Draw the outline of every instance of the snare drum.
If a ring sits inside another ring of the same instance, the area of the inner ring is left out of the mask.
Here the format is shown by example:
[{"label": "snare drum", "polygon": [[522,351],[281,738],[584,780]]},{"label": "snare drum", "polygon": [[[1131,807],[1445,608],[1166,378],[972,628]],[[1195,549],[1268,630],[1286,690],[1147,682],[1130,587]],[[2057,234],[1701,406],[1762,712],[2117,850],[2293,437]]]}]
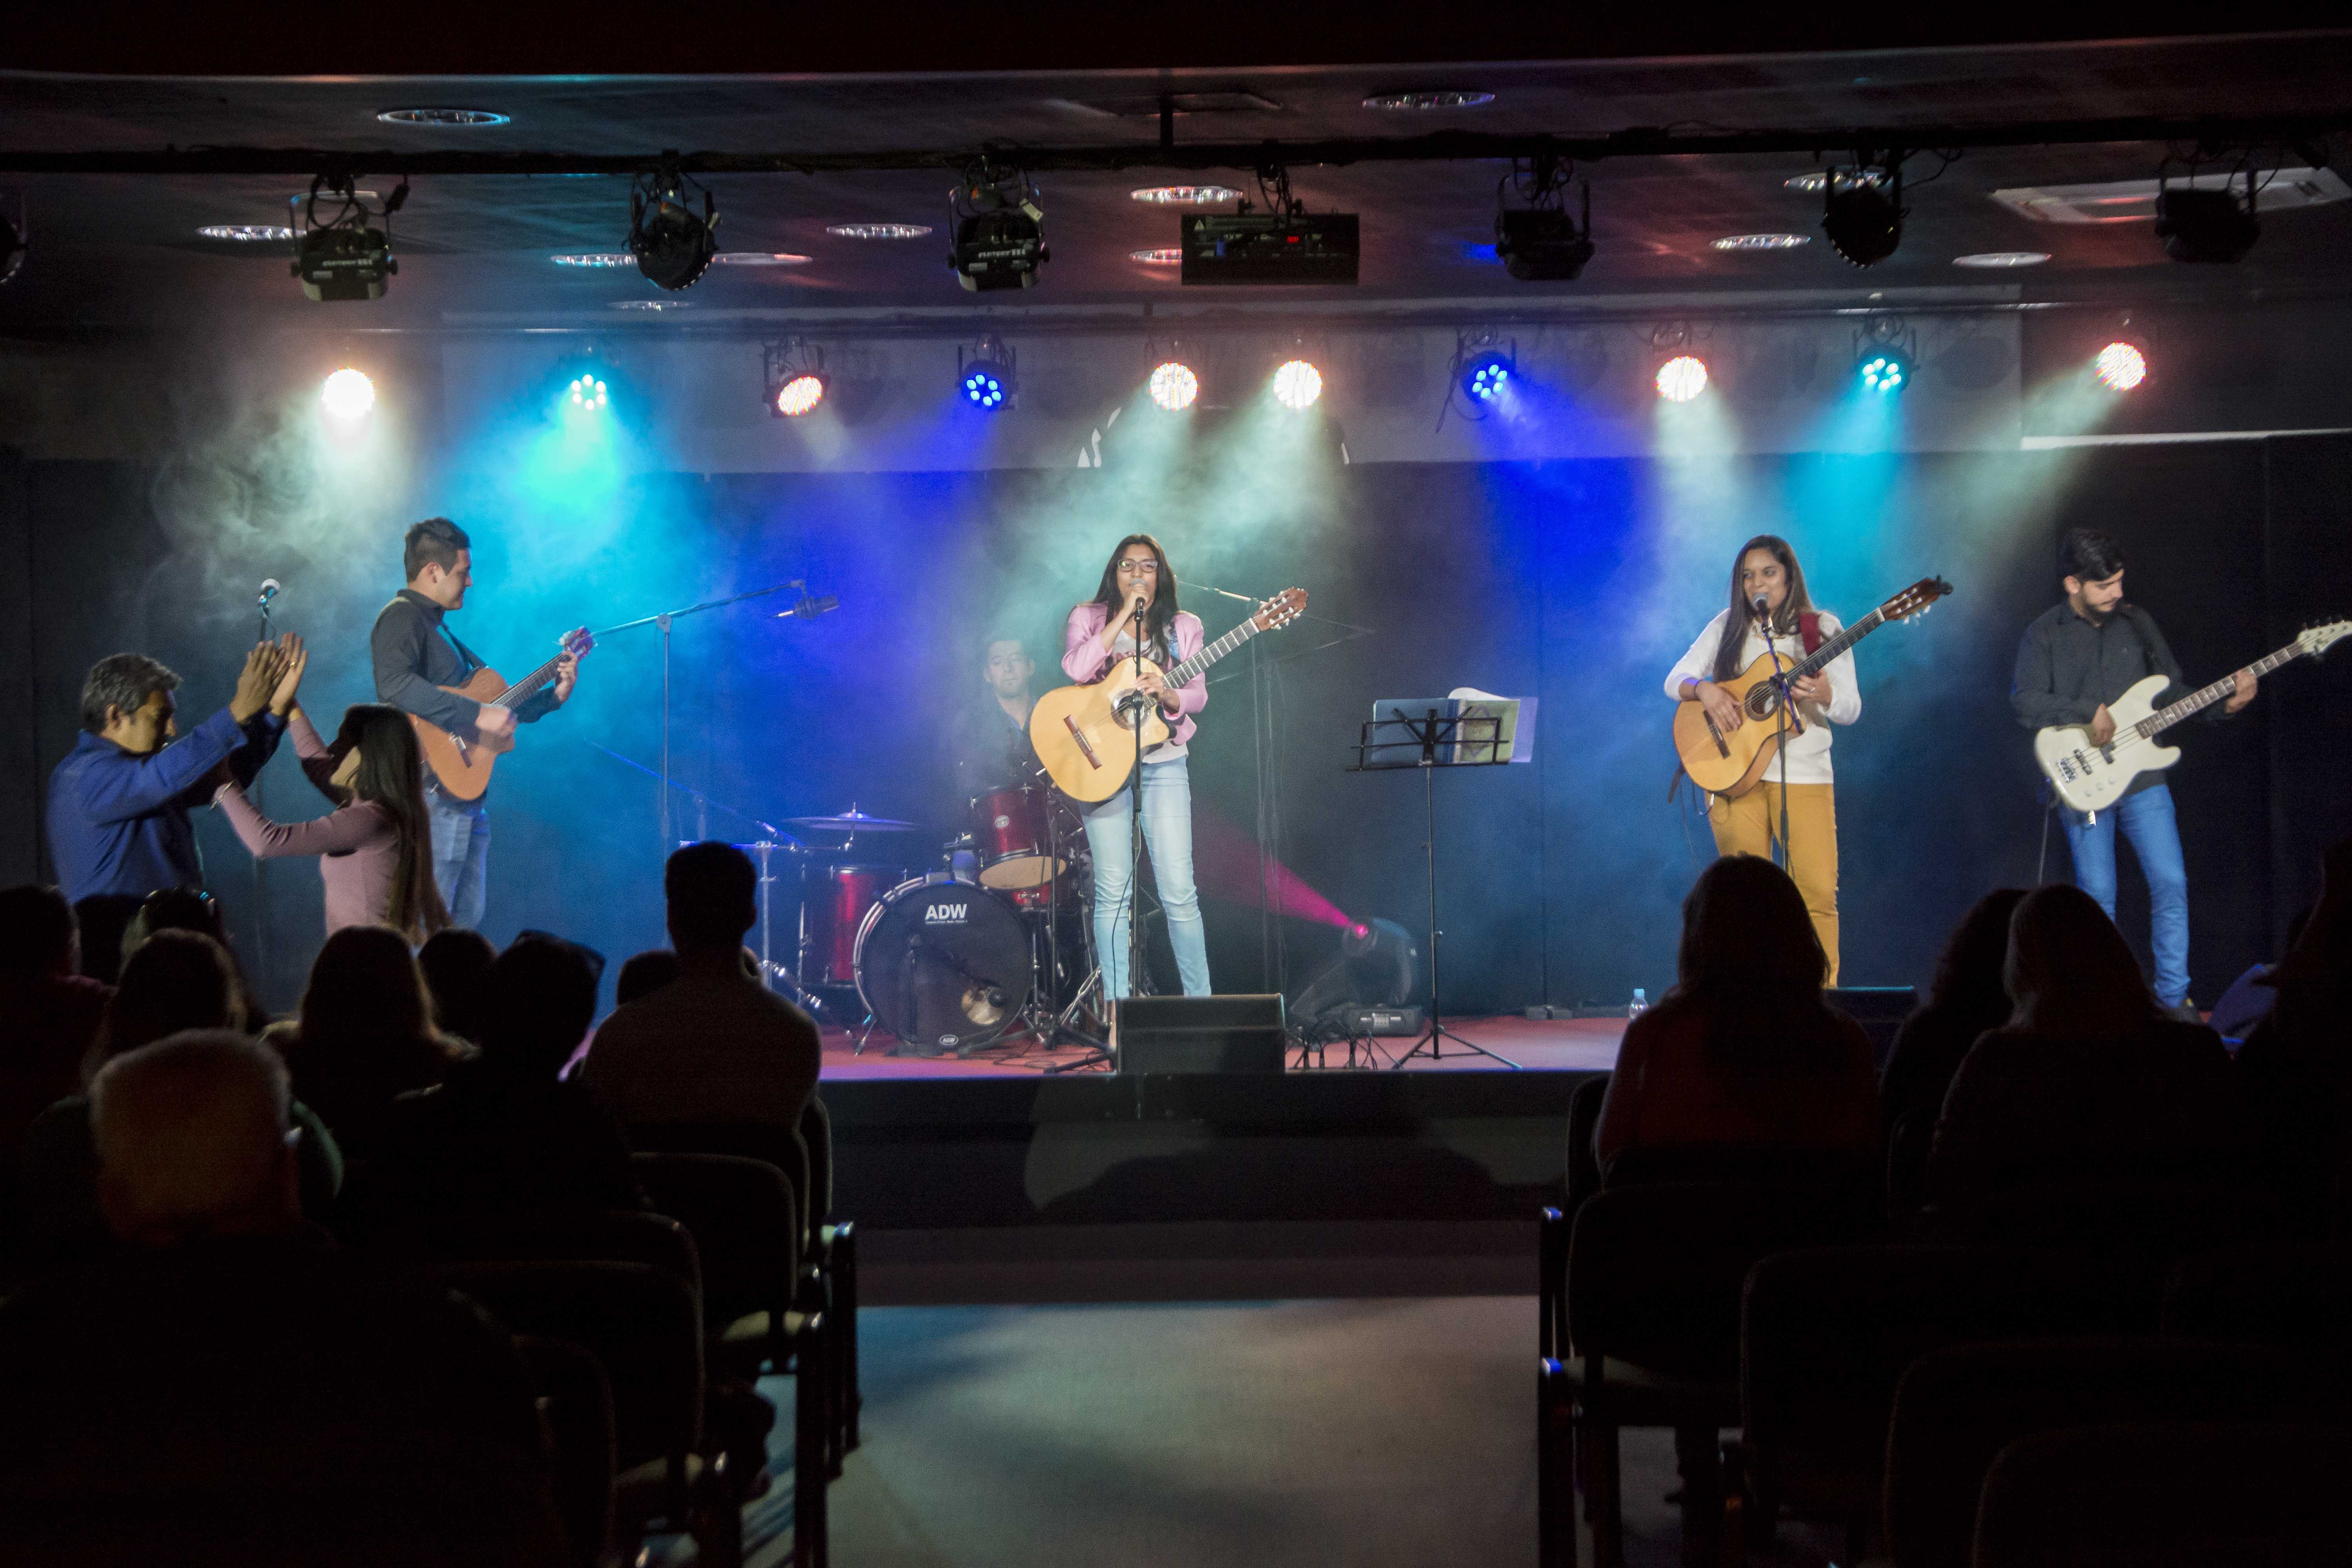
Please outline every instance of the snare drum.
[{"label": "snare drum", "polygon": [[974,797],[971,803],[972,837],[977,849],[981,885],[998,889],[1029,889],[1049,883],[1063,868],[1063,862],[1050,855],[1045,789],[1040,785],[1003,788]]},{"label": "snare drum", "polygon": [[810,866],[804,871],[801,931],[801,978],[803,984],[855,985],[856,982],[856,949],[857,934],[868,912],[908,875],[904,868],[875,866]]}]

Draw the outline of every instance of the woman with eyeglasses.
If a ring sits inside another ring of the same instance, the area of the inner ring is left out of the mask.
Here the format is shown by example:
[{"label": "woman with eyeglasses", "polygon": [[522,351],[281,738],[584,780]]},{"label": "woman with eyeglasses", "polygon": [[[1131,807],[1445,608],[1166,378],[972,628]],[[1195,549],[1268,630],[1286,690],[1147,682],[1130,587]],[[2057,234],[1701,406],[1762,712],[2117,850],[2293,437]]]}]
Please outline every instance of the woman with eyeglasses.
[{"label": "woman with eyeglasses", "polygon": [[1159,673],[1198,653],[1204,638],[1201,621],[1179,608],[1175,576],[1157,539],[1140,532],[1120,540],[1104,571],[1096,597],[1073,608],[1066,620],[1064,669],[1074,682],[1089,683],[1104,678],[1118,659],[1135,658],[1139,644],[1147,665],[1139,685],[1157,701],[1171,731],[1166,741],[1144,751],[1135,778],[1110,798],[1085,809],[1085,824],[1093,864],[1095,937],[1106,999],[1129,995],[1129,945],[1133,915],[1133,870],[1129,816],[1139,798],[1143,830],[1184,994],[1203,995],[1211,992],[1204,937],[1194,879],[1187,748],[1208,695],[1202,677],[1173,688]]}]

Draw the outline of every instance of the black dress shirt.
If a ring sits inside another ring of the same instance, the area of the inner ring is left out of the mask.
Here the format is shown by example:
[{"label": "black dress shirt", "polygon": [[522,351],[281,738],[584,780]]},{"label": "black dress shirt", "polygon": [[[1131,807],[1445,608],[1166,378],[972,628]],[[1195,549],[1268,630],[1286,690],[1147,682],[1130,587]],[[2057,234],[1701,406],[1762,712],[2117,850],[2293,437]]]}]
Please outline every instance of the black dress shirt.
[{"label": "black dress shirt", "polygon": [[[372,632],[371,647],[378,700],[399,707],[467,741],[478,740],[477,721],[483,704],[441,689],[460,686],[485,664],[452,635],[443,623],[445,608],[421,594],[404,588],[381,610]],[[513,708],[517,722],[532,722],[553,710],[556,702],[551,684]]]},{"label": "black dress shirt", "polygon": [[[2135,683],[2151,675],[2163,675],[2169,684],[2158,691],[2157,706],[2188,692],[2180,668],[2153,617],[2137,605],[2123,604],[2103,622],[2095,625],[2063,600],[2029,625],[2017,653],[2011,698],[2018,721],[2026,730],[2092,722],[2099,707],[2112,703]],[[2163,771],[2142,772],[2126,791],[2126,795],[2165,782]],[[2209,717],[2223,717],[2221,707],[2207,710]]]}]

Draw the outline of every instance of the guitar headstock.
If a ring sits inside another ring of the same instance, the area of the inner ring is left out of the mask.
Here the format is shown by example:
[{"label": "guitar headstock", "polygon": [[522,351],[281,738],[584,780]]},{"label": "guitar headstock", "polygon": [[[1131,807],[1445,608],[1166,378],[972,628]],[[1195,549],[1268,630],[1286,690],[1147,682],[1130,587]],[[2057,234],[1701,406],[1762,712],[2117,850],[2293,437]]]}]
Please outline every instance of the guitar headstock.
[{"label": "guitar headstock", "polygon": [[1308,596],[1305,590],[1294,587],[1286,590],[1263,603],[1251,620],[1259,631],[1270,631],[1286,626],[1303,613]]},{"label": "guitar headstock", "polygon": [[1922,579],[1889,598],[1879,606],[1879,614],[1888,622],[1916,617],[1928,612],[1937,600],[1953,593],[1953,585],[1939,577],[1931,576]]},{"label": "guitar headstock", "polygon": [[2336,643],[2352,635],[2352,619],[2314,625],[2298,635],[2297,645],[2302,655],[2316,658]]},{"label": "guitar headstock", "polygon": [[563,636],[560,640],[561,652],[575,658],[584,658],[595,646],[593,634],[583,626]]}]

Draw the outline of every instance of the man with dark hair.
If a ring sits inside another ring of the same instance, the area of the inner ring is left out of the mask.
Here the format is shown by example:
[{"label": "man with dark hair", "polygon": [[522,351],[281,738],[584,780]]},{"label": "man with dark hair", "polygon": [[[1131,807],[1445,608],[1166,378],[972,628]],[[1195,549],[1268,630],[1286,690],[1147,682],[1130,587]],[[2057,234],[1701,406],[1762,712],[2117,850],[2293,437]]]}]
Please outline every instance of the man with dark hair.
[{"label": "man with dark hair", "polygon": [[[405,585],[379,613],[370,639],[378,700],[396,706],[468,743],[511,735],[517,724],[535,721],[567,700],[577,679],[576,660],[565,655],[552,684],[510,708],[480,702],[445,689],[462,686],[485,664],[445,626],[446,614],[462,608],[470,582],[470,539],[464,530],[446,518],[429,518],[410,527],[404,539]],[[432,834],[435,879],[454,925],[478,929],[483,917],[488,842],[487,795],[468,801],[449,794],[427,769],[425,792]]]},{"label": "man with dark hair", "polygon": [[[2154,673],[2186,691],[2179,667],[2151,616],[2124,600],[2125,557],[2120,540],[2099,531],[2075,527],[2062,536],[2057,561],[2066,598],[2028,626],[2018,650],[2011,700],[2019,722],[2029,731],[2068,724],[2088,726],[2094,744],[2105,745],[2116,727],[2108,706],[2136,682]],[[2149,889],[2156,995],[2178,1017],[2199,1021],[2189,994],[2188,883],[2172,796],[2160,770],[2143,772],[2110,810],[2091,815],[2062,809],[2077,882],[2113,919],[2116,899],[2116,828],[2130,841]],[[2253,673],[2241,669],[2232,697],[2209,716],[2224,719],[2243,710],[2257,694]]]},{"label": "man with dark hair", "polygon": [[742,940],[757,918],[757,873],[749,858],[728,843],[703,842],[677,850],[668,860],[665,876],[668,929],[679,967],[679,978],[613,1013],[596,1033],[581,1075],[625,1125],[749,1121],[795,1130],[816,1087],[820,1062],[819,1031],[805,1014],[744,971]]},{"label": "man with dark hair", "polygon": [[83,922],[83,963],[102,978],[114,973],[122,926],[147,894],[164,888],[197,889],[205,879],[189,812],[212,799],[214,772],[224,764],[240,785],[249,784],[278,747],[293,692],[280,689],[291,668],[290,643],[260,643],[250,651],[228,704],[182,738],[174,721],[179,675],[151,658],[124,652],[100,660],[88,673],[81,699],[82,737],[51,775],[46,822],[50,851],[65,897],[77,907],[88,904]]}]

